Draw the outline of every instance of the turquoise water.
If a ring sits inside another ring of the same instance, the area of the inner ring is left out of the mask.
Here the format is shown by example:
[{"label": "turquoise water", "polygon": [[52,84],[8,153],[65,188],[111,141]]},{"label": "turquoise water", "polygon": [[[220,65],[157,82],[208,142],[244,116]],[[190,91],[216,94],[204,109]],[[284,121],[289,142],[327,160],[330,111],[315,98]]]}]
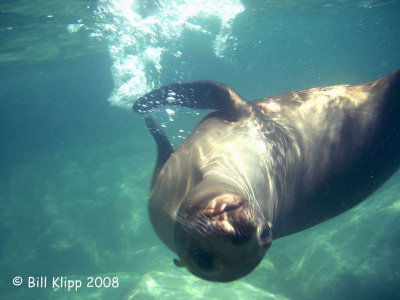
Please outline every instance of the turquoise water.
[{"label": "turquoise water", "polygon": [[[167,249],[153,232],[147,213],[147,199],[157,149],[141,118],[128,108],[137,97],[153,88],[170,82],[200,79],[217,80],[230,86],[246,99],[250,100],[288,91],[326,85],[363,82],[385,76],[400,67],[400,3],[396,1],[226,1],[118,1],[19,1],[0,2],[0,299],[227,299],[392,299],[400,299],[400,175],[399,171],[374,194],[352,210],[303,232],[275,241],[259,267],[244,279],[225,284],[206,282],[173,265],[174,254]],[[175,147],[179,145],[206,112],[175,109],[174,116],[161,109],[154,115],[162,123]],[[118,278],[118,287],[85,287],[89,277]],[[77,290],[51,286],[53,276],[80,281],[85,285]],[[28,287],[28,279],[47,276],[47,288]],[[13,286],[15,276],[22,276],[22,286]]]}]

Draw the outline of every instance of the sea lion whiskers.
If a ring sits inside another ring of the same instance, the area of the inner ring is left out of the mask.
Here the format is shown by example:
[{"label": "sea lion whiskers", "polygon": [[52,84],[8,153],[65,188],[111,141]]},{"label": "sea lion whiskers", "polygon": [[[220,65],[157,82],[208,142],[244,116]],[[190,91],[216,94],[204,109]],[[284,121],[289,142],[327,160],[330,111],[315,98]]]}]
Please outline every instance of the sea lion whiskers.
[{"label": "sea lion whiskers", "polygon": [[[173,155],[168,141],[162,131],[148,118],[148,127],[156,142],[158,150],[157,166],[154,173],[149,205],[151,221],[158,235],[180,258],[174,262],[178,266],[184,266],[192,273],[204,279],[225,282],[240,278],[251,272],[260,262],[274,239],[301,231],[342,213],[360,202],[371,194],[396,171],[400,163],[400,105],[400,70],[391,75],[366,84],[334,86],[291,92],[250,102],[245,101],[229,88],[218,83],[207,81],[171,84],[148,93],[136,101],[133,108],[138,113],[148,113],[156,106],[173,104],[191,108],[216,110],[203,119]],[[181,96],[172,104],[169,95],[173,93]]]},{"label": "sea lion whiskers", "polygon": [[197,214],[195,216],[186,210],[179,210],[175,218],[176,225],[183,229],[187,234],[193,235],[197,234],[201,236],[206,234],[212,232],[209,227],[211,218],[208,215],[201,211]]},{"label": "sea lion whiskers", "polygon": [[184,211],[180,210],[175,216],[175,222],[178,224],[183,228],[189,233],[198,232],[200,233],[199,229],[200,230],[206,227],[207,225],[203,218],[196,218],[195,220],[191,214],[186,211]]},{"label": "sea lion whiskers", "polygon": [[[218,155],[203,168],[204,176],[205,177],[214,175],[227,181],[230,182],[232,187],[237,187],[234,189],[244,194],[243,196],[249,199],[255,199],[255,194],[251,184],[247,175],[243,168],[238,159],[229,160],[226,155]],[[230,151],[232,155],[238,157],[237,152],[236,155],[233,148]]]}]

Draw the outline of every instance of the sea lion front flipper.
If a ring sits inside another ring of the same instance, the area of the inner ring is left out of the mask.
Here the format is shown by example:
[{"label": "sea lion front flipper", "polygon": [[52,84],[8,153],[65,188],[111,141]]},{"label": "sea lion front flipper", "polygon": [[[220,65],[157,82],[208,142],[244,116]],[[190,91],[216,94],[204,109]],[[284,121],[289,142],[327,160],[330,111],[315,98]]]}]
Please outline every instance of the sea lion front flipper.
[{"label": "sea lion front flipper", "polygon": [[159,106],[170,105],[177,105],[191,108],[206,109],[212,109],[228,113],[232,120],[235,120],[250,111],[251,106],[230,88],[222,84],[211,81],[193,81],[195,82],[181,83],[174,83],[154,90],[146,94],[137,100],[133,106],[133,110],[141,114],[145,114],[150,112],[155,108]]},{"label": "sea lion front flipper", "polygon": [[173,149],[166,135],[159,124],[150,116],[146,114],[145,118],[146,124],[148,129],[152,135],[154,140],[157,144],[158,156],[151,183],[151,189],[158,178],[158,175],[163,166],[168,159],[173,153]]}]

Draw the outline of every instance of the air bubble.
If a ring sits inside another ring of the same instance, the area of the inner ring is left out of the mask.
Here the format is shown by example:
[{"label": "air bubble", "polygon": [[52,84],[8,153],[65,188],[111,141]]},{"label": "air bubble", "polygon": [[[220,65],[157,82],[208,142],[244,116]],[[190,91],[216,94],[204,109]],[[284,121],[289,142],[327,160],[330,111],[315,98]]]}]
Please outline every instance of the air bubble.
[{"label": "air bubble", "polygon": [[166,101],[169,103],[173,103],[177,100],[173,97],[170,97],[170,96],[166,98]]},{"label": "air bubble", "polygon": [[175,116],[175,111],[171,109],[166,109],[167,114],[172,115],[170,116]]}]

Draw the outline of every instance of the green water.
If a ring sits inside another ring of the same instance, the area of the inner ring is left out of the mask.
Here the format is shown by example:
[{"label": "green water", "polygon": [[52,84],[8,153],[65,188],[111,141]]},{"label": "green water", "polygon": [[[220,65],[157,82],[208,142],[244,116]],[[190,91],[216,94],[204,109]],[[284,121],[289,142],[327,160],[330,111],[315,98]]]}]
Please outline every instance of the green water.
[{"label": "green water", "polygon": [[[221,32],[229,37],[219,45],[216,41],[224,18],[214,14],[191,16],[178,36],[155,32],[152,40],[146,33],[138,34],[142,27],[129,27],[123,17],[114,13],[100,14],[99,7],[123,1],[19,1],[0,2],[0,299],[306,299],[400,299],[400,173],[396,173],[387,183],[357,207],[337,217],[303,232],[275,241],[259,267],[245,278],[228,284],[206,282],[175,266],[171,260],[176,256],[166,248],[154,233],[147,214],[147,199],[157,150],[141,118],[125,107],[135,98],[123,97],[119,88],[141,70],[146,81],[139,86],[144,90],[177,80],[211,79],[226,83],[248,100],[287,91],[325,85],[365,82],[388,74],[400,66],[400,5],[397,1],[232,1],[236,5],[243,5],[244,10],[236,15]],[[173,121],[162,110],[155,114],[163,124],[176,148],[205,113],[177,109]],[[132,67],[135,72],[116,72],[116,66],[126,63],[127,55],[138,56],[149,47],[163,48],[160,62],[147,58]],[[172,1],[137,1],[128,8],[140,13],[141,18],[160,15]],[[136,35],[136,48],[115,38],[103,26],[118,23],[118,32]],[[88,277],[118,278],[118,287],[86,287]],[[84,286],[76,290],[52,286],[52,278],[61,276],[69,280],[80,280]],[[47,276],[47,288],[28,287],[28,277]],[[22,286],[13,286],[15,276],[22,276]],[[193,30],[195,24],[208,32]],[[112,45],[122,50],[112,54]]]}]

